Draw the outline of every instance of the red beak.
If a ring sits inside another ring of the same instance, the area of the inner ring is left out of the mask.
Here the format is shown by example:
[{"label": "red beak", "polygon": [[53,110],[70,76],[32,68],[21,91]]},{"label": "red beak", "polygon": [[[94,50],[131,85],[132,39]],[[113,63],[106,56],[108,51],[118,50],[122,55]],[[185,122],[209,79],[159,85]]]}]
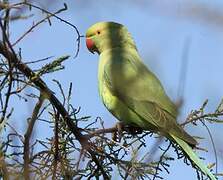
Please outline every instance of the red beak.
[{"label": "red beak", "polygon": [[89,51],[94,54],[95,45],[93,41],[91,40],[93,39],[87,38],[86,39],[86,45]]}]

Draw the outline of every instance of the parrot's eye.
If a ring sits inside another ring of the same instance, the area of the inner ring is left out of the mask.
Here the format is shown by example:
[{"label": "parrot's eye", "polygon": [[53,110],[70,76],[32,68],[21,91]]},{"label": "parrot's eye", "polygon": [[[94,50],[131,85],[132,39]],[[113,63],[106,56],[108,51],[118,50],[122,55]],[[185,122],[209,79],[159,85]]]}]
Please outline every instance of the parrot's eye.
[{"label": "parrot's eye", "polygon": [[97,30],[97,34],[100,35],[101,33],[101,31],[99,30]]}]

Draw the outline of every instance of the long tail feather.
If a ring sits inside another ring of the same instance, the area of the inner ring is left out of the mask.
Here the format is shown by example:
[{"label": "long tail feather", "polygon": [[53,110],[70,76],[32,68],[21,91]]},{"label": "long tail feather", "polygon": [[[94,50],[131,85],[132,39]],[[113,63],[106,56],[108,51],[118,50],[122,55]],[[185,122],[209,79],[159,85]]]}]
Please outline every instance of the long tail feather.
[{"label": "long tail feather", "polygon": [[198,157],[190,146],[185,142],[179,138],[173,135],[171,135],[171,136],[182,149],[187,155],[192,162],[207,176],[212,180],[216,180],[216,178],[202,162],[199,157]]}]

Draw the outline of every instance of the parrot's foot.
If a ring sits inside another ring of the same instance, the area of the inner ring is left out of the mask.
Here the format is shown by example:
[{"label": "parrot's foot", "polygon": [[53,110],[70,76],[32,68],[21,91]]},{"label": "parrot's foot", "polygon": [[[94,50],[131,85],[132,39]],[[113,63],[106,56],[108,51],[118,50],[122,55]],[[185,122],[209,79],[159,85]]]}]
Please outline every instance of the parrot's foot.
[{"label": "parrot's foot", "polygon": [[121,141],[123,128],[124,128],[124,124],[122,122],[118,122],[118,124],[117,122],[115,126],[117,129],[117,131],[113,133],[112,138],[114,141],[119,142]]},{"label": "parrot's foot", "polygon": [[131,125],[125,125],[125,124],[121,122],[117,122],[119,123],[116,123],[115,127],[117,128],[117,132],[116,130],[112,135],[112,140],[117,141],[115,142],[120,142],[122,137],[123,131],[125,131],[129,134],[133,135],[134,136],[138,134],[141,134],[143,131],[144,130],[140,127],[135,126]]},{"label": "parrot's foot", "polygon": [[134,136],[134,135],[141,134],[143,131],[144,130],[140,127],[132,126],[128,126],[127,131],[128,133]]}]

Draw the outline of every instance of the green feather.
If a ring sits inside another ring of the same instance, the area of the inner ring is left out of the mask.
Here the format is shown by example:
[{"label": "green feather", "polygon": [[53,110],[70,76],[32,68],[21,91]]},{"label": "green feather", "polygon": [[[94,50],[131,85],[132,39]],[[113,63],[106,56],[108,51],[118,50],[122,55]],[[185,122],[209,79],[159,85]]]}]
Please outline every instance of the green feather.
[{"label": "green feather", "polygon": [[202,162],[195,153],[189,145],[179,138],[173,135],[172,136],[172,137],[181,148],[183,149],[184,153],[186,153],[189,158],[200,170],[212,180],[216,180],[215,176],[209,171],[209,170]]}]

